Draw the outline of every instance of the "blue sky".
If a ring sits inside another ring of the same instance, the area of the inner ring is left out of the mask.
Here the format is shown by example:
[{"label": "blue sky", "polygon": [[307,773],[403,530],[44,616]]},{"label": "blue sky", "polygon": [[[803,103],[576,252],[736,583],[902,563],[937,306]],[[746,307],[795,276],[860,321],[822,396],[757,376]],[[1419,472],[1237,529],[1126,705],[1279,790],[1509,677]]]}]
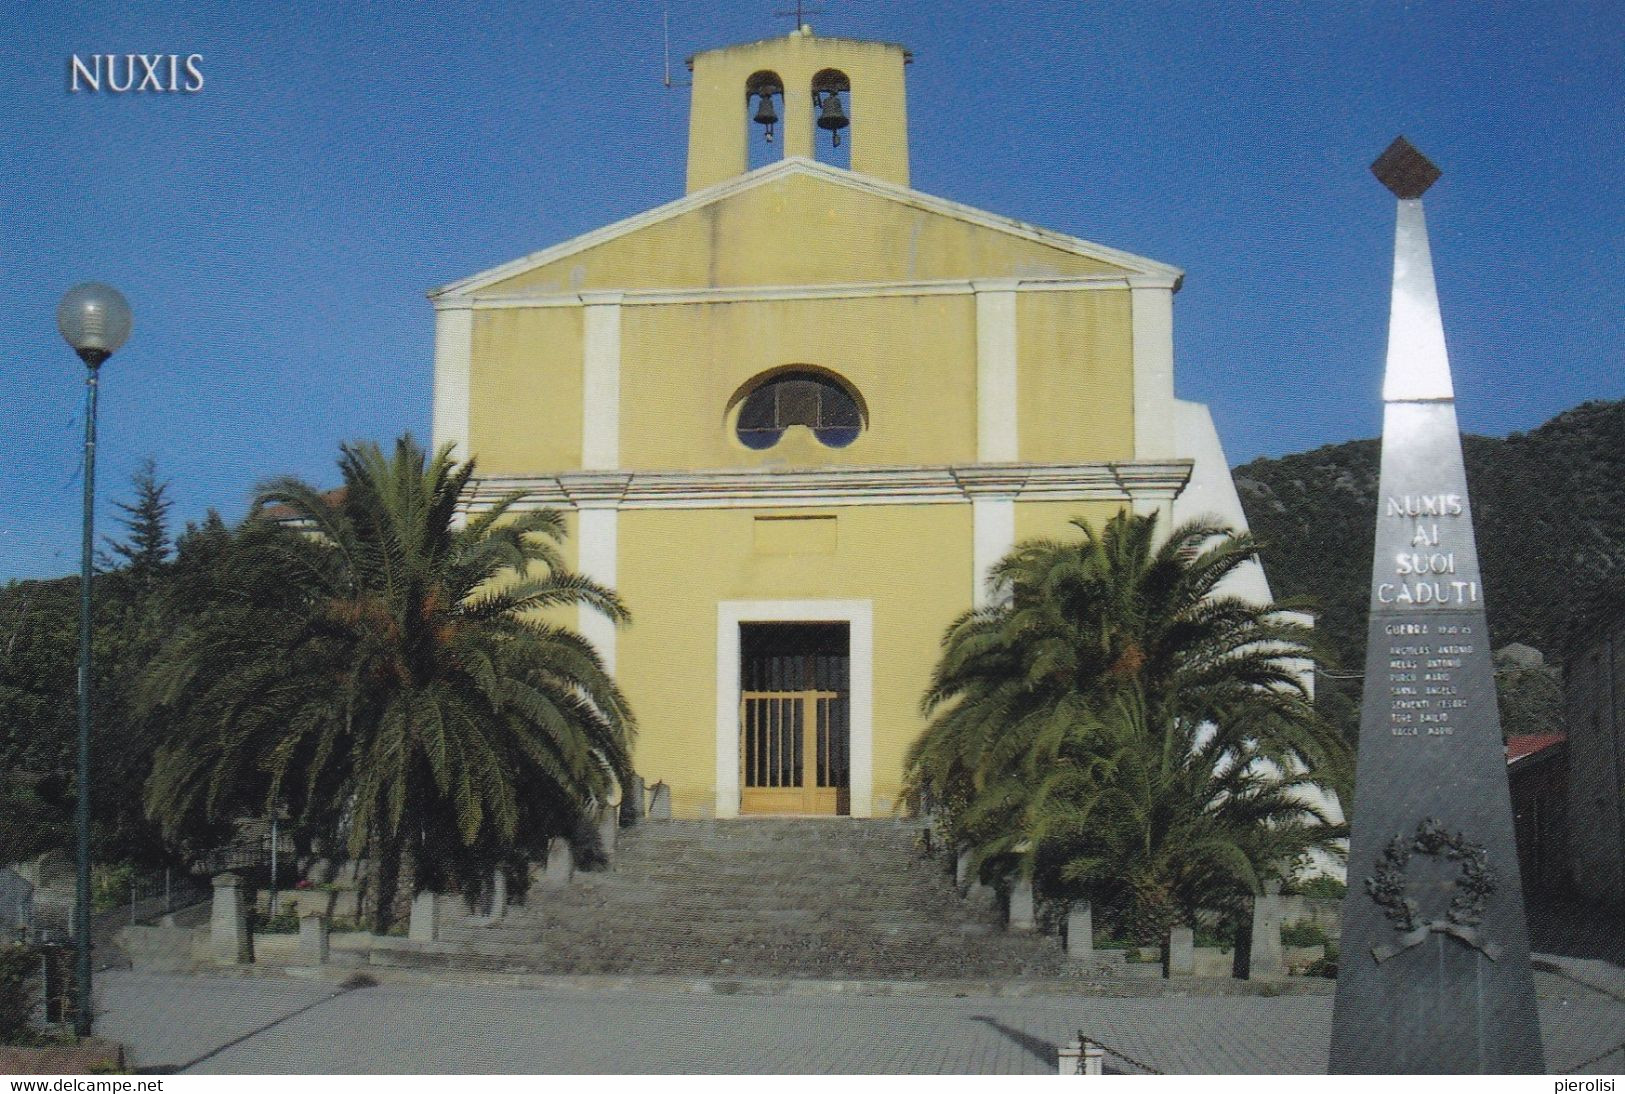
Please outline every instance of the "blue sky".
[{"label": "blue sky", "polygon": [[[282,472],[330,482],[340,441],[428,433],[433,319],[423,291],[680,196],[684,183],[687,94],[661,87],[662,11],[669,8],[674,65],[690,52],[789,31],[786,0],[634,0],[613,4],[439,2],[421,5],[7,4],[0,26],[9,53],[0,78],[0,404],[0,579],[70,573],[77,565],[82,370],[54,331],[54,304],[68,286],[93,277],[119,285],[137,311],[134,337],[104,370],[99,525],[104,531],[138,461],[150,454],[173,485],[177,519],[241,515],[256,482]],[[914,50],[909,99],[913,182],[918,189],[1181,266],[1188,276],[1175,304],[1178,394],[1210,403],[1232,463],[1376,434],[1394,208],[1366,166],[1401,131],[1445,169],[1427,202],[1462,421],[1468,430],[1502,435],[1587,399],[1625,397],[1623,262],[1625,5],[1417,3],[1198,4],[1033,2],[1016,5],[820,0],[815,33],[899,41]],[[100,52],[202,53],[205,87],[198,95],[68,95],[68,57]]]}]

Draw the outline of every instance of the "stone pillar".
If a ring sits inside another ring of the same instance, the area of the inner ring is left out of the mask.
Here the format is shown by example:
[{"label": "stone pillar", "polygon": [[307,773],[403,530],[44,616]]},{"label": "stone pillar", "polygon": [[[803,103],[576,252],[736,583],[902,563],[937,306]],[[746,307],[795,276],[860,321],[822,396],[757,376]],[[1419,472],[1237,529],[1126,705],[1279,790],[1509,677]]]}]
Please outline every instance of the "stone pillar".
[{"label": "stone pillar", "polygon": [[555,837],[549,844],[546,864],[542,879],[544,887],[556,889],[568,886],[573,876],[575,866],[574,855],[568,841],[561,837]]},{"label": "stone pillar", "polygon": [[1284,899],[1279,895],[1280,883],[1272,880],[1267,886],[1267,893],[1255,896],[1254,901],[1248,969],[1248,980],[1278,980],[1287,976],[1281,937]]},{"label": "stone pillar", "polygon": [[615,807],[605,806],[600,813],[598,824],[598,834],[602,851],[606,858],[612,862],[614,857],[620,824],[619,810]]},{"label": "stone pillar", "polygon": [[492,882],[491,906],[490,919],[495,920],[504,918],[508,907],[508,887],[506,871],[500,867],[493,871]]},{"label": "stone pillar", "polygon": [[668,821],[672,819],[672,808],[670,787],[663,782],[657,782],[651,789],[651,795],[648,815],[650,820]]},{"label": "stone pillar", "polygon": [[217,963],[233,964],[252,963],[254,959],[252,939],[241,877],[229,872],[214,877],[210,932],[210,950],[213,958]]},{"label": "stone pillar", "polygon": [[1022,877],[1014,881],[1010,890],[1007,926],[1007,930],[1019,932],[1030,932],[1036,929],[1034,892],[1031,878]]},{"label": "stone pillar", "polygon": [[1166,945],[1164,965],[1165,976],[1169,978],[1193,976],[1195,971],[1194,930],[1187,926],[1177,926],[1171,929]]},{"label": "stone pillar", "polygon": [[408,937],[410,941],[421,942],[432,942],[437,940],[438,930],[438,914],[436,894],[430,891],[417,893],[412,902],[409,922]]},{"label": "stone pillar", "polygon": [[300,921],[299,938],[299,953],[302,963],[308,965],[321,965],[327,963],[329,950],[328,926],[327,917],[319,912],[311,912],[303,916]]},{"label": "stone pillar", "polygon": [[1073,903],[1068,911],[1066,953],[1069,960],[1075,963],[1084,963],[1093,961],[1092,928],[1092,909],[1089,901],[1079,901]]}]

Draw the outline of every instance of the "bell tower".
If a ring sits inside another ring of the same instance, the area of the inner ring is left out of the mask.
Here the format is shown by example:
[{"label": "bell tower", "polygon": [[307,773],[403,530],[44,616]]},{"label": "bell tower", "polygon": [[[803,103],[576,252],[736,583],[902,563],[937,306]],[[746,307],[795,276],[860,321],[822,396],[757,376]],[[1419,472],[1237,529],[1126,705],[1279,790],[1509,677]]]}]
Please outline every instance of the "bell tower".
[{"label": "bell tower", "polygon": [[815,158],[816,141],[849,142],[851,170],[904,186],[909,183],[904,68],[912,55],[900,45],[840,38],[817,38],[804,23],[786,36],[702,52],[688,59],[692,82],[687,191],[693,193],[749,170],[748,125],[772,126],[785,157]]}]

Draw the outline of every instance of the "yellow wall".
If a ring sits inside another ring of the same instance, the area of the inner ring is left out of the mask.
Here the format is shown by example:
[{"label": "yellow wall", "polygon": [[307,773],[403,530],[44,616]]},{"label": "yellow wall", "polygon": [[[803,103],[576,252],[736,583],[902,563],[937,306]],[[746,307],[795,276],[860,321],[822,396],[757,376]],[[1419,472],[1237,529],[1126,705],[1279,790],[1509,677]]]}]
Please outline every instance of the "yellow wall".
[{"label": "yellow wall", "polygon": [[470,451],[476,455],[481,474],[502,475],[581,465],[582,438],[582,313],[577,308],[483,310],[475,312],[469,388]]},{"label": "yellow wall", "polygon": [[549,292],[836,284],[977,278],[1085,275],[1119,270],[1107,263],[809,175],[789,174],[482,288],[481,294],[526,291]]},{"label": "yellow wall", "polygon": [[1077,540],[1081,534],[1070,522],[1075,518],[1086,519],[1098,534],[1107,521],[1125,507],[1123,503],[1104,501],[1091,502],[1077,501],[1062,501],[1024,502],[1018,501],[1015,506],[1015,536],[1018,543],[1028,540],[1043,538],[1068,542]]},{"label": "yellow wall", "polygon": [[838,526],[834,553],[761,553],[755,547],[754,517],[773,510],[626,510],[621,513],[619,587],[637,617],[618,640],[619,677],[641,721],[635,764],[643,776],[672,785],[674,810],[679,817],[709,816],[715,805],[717,604],[726,600],[872,599],[874,640],[874,806],[879,813],[898,801],[905,749],[925,725],[917,709],[947,625],[968,606],[971,587],[971,517],[969,504],[902,506],[862,506],[793,512],[834,515]]},{"label": "yellow wall", "polygon": [[[727,467],[922,464],[974,460],[976,441],[975,307],[969,295],[630,307],[623,309],[621,423],[622,464],[635,469],[681,469]],[[726,412],[730,401],[748,381],[765,371],[794,364],[816,364],[840,374],[858,390],[869,411],[869,427],[847,448],[825,448],[802,427],[792,428],[774,448],[755,452],[737,440]]]},{"label": "yellow wall", "polygon": [[1055,462],[1128,459],[1134,456],[1132,350],[1132,320],[1130,291],[1030,292],[1018,295],[1017,320],[1018,352],[1017,385],[1020,458],[1035,462]]},{"label": "yellow wall", "polygon": [[[622,308],[620,433],[622,466],[634,470],[715,468],[922,465],[974,462],[977,452],[975,297],[969,294],[627,306]],[[1133,376],[1128,292],[1020,293],[1017,317],[1020,459],[1037,462],[1126,459],[1133,456]],[[581,466],[581,314],[578,308],[481,310],[476,315],[471,391],[471,444],[485,473],[519,475]],[[868,411],[868,428],[847,448],[825,448],[798,426],[770,450],[752,451],[735,438],[729,408],[745,384],[766,371],[806,364],[836,372],[856,388]]]}]

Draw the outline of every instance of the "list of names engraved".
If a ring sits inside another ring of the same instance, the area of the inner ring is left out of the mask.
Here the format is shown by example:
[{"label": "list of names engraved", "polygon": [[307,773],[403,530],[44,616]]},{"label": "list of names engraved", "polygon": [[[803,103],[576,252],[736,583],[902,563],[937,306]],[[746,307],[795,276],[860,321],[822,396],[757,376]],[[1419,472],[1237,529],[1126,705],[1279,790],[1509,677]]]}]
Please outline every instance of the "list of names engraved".
[{"label": "list of names engraved", "polygon": [[1451,736],[1470,706],[1458,684],[1458,674],[1467,656],[1476,652],[1474,629],[1470,624],[1434,622],[1389,623],[1382,628],[1388,642],[1388,690],[1390,698],[1389,728],[1392,736]]}]

